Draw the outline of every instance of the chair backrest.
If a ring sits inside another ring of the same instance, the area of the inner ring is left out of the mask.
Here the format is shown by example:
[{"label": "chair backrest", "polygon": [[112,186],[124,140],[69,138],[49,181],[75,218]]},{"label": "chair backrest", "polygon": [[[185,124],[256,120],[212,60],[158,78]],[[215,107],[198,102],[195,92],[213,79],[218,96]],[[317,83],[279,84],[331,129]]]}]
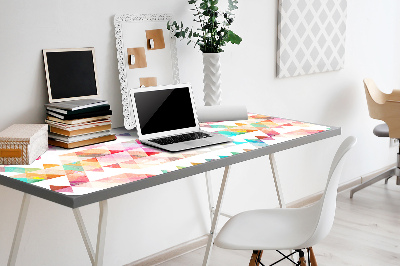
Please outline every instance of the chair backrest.
[{"label": "chair backrest", "polygon": [[321,199],[312,207],[320,208],[320,216],[318,221],[314,232],[310,238],[306,242],[304,247],[310,247],[317,243],[321,240],[327,236],[330,231],[333,224],[335,214],[336,204],[336,199],[338,186],[342,171],[345,160],[346,155],[350,149],[354,146],[357,141],[355,137],[351,136],[344,140],[338,149],[332,162],[328,177],[328,181],[323,195]]},{"label": "chair backrest", "polygon": [[376,119],[380,119],[381,115],[379,111],[378,112],[379,106],[379,104],[383,104],[385,101],[382,102],[378,100],[382,100],[381,97],[377,97],[375,96],[377,89],[376,85],[373,80],[368,79],[364,79],[364,86],[367,103],[368,108],[370,117]]},{"label": "chair backrest", "polygon": [[372,79],[366,78],[364,82],[365,91],[368,107],[370,117],[376,119],[384,121],[388,125],[389,129],[389,137],[394,138],[400,138],[400,90],[394,89],[391,94],[387,94],[380,91],[376,84]]},{"label": "chair backrest", "polygon": [[369,95],[374,102],[381,105],[385,104],[388,102],[396,102],[396,103],[400,102],[400,90],[398,89],[393,89],[393,91],[389,94],[387,94],[381,91],[376,84],[371,78],[365,78],[363,81],[367,96],[369,93]]},{"label": "chair backrest", "polygon": [[384,93],[380,90],[372,79],[367,78],[363,80],[366,98],[370,117],[376,119],[382,120],[385,116],[385,110],[383,110],[387,101],[388,95]]}]

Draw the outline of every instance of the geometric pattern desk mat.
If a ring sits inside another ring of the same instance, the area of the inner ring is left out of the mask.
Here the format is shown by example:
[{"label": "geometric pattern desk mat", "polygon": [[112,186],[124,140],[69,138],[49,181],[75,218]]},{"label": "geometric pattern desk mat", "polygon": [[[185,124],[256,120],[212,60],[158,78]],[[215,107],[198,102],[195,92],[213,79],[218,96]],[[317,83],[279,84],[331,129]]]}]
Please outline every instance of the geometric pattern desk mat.
[{"label": "geometric pattern desk mat", "polygon": [[218,133],[229,137],[234,141],[229,143],[190,150],[177,153],[170,153],[142,145],[139,140],[132,138],[129,133],[117,135],[117,140],[71,150],[67,150],[50,146],[48,151],[32,164],[28,166],[0,166],[0,174],[20,181],[68,195],[81,195],[136,181],[165,173],[242,153],[286,141],[329,130],[329,127],[309,123],[290,120],[255,114],[249,114],[249,120],[201,123],[201,128],[206,131]]}]

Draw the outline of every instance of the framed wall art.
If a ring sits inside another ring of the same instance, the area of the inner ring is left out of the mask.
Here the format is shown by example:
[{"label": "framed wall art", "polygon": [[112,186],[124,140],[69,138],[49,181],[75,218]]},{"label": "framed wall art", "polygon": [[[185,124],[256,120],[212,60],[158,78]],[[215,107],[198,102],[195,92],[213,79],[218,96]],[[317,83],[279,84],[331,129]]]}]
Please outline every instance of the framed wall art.
[{"label": "framed wall art", "polygon": [[162,85],[179,84],[179,75],[176,44],[176,39],[167,28],[167,23],[172,17],[168,14],[123,14],[121,15],[115,15],[114,20],[116,43],[120,85],[122,100],[124,120],[124,125],[126,129],[133,129],[135,126],[134,114],[130,104],[130,90],[135,88]]},{"label": "framed wall art", "polygon": [[316,73],[338,70],[344,68],[346,26],[347,10],[347,0],[279,0],[278,15],[278,31],[277,54],[277,77],[281,78]]}]

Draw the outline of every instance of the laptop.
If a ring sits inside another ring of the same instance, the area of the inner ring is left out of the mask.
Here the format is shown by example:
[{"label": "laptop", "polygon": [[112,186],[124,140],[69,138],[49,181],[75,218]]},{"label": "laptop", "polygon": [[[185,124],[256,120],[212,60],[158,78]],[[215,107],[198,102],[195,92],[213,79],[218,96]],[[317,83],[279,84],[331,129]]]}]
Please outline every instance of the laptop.
[{"label": "laptop", "polygon": [[141,88],[130,90],[132,109],[134,111],[138,136],[140,141],[144,144],[169,151],[174,152],[232,141],[228,138],[219,134],[202,131],[200,128],[196,111],[192,90],[189,84],[173,85]]}]

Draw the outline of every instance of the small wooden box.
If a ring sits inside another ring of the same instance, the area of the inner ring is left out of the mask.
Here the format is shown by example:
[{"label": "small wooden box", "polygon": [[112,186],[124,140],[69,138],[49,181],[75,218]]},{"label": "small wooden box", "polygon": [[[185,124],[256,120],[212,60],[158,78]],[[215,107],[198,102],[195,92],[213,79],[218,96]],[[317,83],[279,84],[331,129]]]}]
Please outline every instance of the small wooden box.
[{"label": "small wooden box", "polygon": [[32,163],[48,149],[48,124],[15,124],[0,132],[0,165],[27,165]]}]

